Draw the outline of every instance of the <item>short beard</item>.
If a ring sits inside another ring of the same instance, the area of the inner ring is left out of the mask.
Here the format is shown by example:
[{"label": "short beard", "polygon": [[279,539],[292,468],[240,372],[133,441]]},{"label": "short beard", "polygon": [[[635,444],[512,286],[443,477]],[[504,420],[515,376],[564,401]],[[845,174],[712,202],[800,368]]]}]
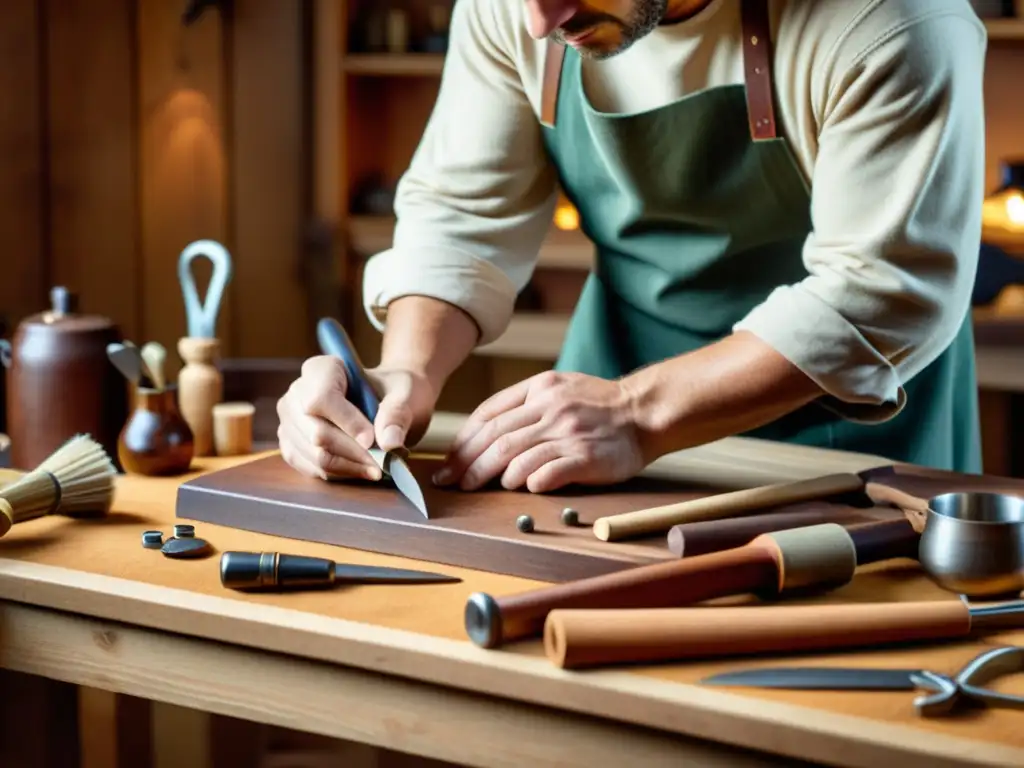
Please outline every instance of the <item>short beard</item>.
[{"label": "short beard", "polygon": [[[600,20],[616,23],[620,30],[621,38],[618,46],[613,49],[590,48],[585,45],[576,50],[582,58],[598,60],[610,58],[628,49],[637,41],[649,34],[659,26],[667,13],[669,0],[638,0],[627,20],[604,18]],[[570,29],[556,29],[549,37],[559,44],[566,45],[565,32],[570,34],[584,30],[570,26]],[[586,25],[588,20],[584,19]]]}]

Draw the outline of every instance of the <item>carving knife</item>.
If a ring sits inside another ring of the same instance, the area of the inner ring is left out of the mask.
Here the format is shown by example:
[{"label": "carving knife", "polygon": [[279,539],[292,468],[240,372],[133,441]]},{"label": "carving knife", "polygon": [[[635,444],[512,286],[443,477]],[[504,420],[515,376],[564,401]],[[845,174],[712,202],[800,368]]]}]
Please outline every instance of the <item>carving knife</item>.
[{"label": "carving knife", "polygon": [[705,679],[701,683],[712,685],[801,690],[913,690],[923,687],[922,680],[925,676],[925,671],[920,669],[878,669],[811,667],[774,667],[722,673]]},{"label": "carving knife", "polygon": [[461,582],[459,578],[437,573],[406,569],[337,563],[326,558],[267,552],[227,551],[222,554],[220,564],[220,577],[222,585],[230,589],[262,591],[284,589],[324,587],[342,583],[413,584]]},{"label": "carving knife", "polygon": [[[348,380],[347,397],[373,424],[379,408],[379,399],[345,330],[337,321],[331,318],[322,318],[318,324],[317,331],[318,342],[323,353],[341,358],[345,367]],[[430,518],[421,487],[404,460],[396,451],[385,452],[374,446],[369,451],[386,476],[390,476],[396,487],[426,519]]]}]

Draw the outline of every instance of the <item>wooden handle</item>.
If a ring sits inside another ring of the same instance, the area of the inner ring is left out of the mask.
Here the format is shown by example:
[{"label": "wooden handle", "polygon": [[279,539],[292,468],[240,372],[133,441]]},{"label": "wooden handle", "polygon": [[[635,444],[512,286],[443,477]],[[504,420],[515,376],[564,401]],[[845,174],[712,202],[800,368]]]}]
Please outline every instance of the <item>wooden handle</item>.
[{"label": "wooden handle", "polygon": [[905,516],[901,515],[893,519],[868,522],[849,526],[847,530],[855,545],[858,565],[900,558],[917,559],[920,541],[920,534]]},{"label": "wooden handle", "polygon": [[747,515],[768,508],[812,500],[823,499],[831,496],[864,490],[864,482],[858,475],[842,473],[791,483],[785,483],[735,491],[668,505],[599,518],[593,524],[594,535],[602,541],[616,541],[635,536],[668,531],[674,525],[692,522],[717,520],[733,516]]},{"label": "wooden handle", "polygon": [[929,500],[920,498],[901,490],[879,483],[869,482],[864,486],[864,491],[874,503],[891,505],[902,510],[908,519],[919,533],[923,532],[929,509]]},{"label": "wooden handle", "polygon": [[544,647],[547,657],[556,665],[566,669],[625,663],[634,663],[779,652],[802,651],[959,637],[969,634],[972,622],[966,605],[961,600],[830,605],[670,608],[647,610],[554,610],[549,614],[544,626]]},{"label": "wooden handle", "polygon": [[496,599],[485,593],[473,593],[467,602],[464,619],[467,633],[472,641],[483,647],[495,647],[509,641],[542,634],[546,615],[557,608],[652,608],[683,606],[721,597],[750,593],[768,597],[809,587],[827,588],[846,583],[853,577],[857,564],[857,555],[853,539],[842,526],[828,523],[764,534],[742,547],[701,556],[630,568],[621,571]]},{"label": "wooden handle", "polygon": [[0,537],[4,536],[11,528],[14,523],[14,510],[10,503],[0,497]]},{"label": "wooden handle", "polygon": [[742,546],[761,534],[828,522],[847,526],[852,524],[873,522],[878,520],[903,518],[900,512],[883,507],[860,509],[852,507],[829,506],[811,502],[806,508],[729,519],[679,524],[670,529],[667,538],[667,547],[676,557],[690,557]]},{"label": "wooden handle", "polygon": [[768,544],[752,545],[704,556],[635,567],[608,574],[498,598],[482,593],[470,595],[465,612],[466,631],[471,640],[482,647],[492,648],[514,640],[542,635],[546,615],[555,608],[643,608],[681,606],[725,596],[765,591],[772,592],[780,581],[778,550]]}]

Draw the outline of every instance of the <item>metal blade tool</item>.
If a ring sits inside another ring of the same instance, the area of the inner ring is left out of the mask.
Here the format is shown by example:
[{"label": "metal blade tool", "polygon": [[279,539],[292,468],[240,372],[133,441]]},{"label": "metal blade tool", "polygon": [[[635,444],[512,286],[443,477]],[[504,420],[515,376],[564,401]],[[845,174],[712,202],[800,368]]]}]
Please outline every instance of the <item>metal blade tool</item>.
[{"label": "metal blade tool", "polygon": [[[342,359],[348,377],[347,397],[372,424],[379,410],[380,400],[347,334],[341,324],[331,318],[322,318],[318,324],[317,331],[318,342],[324,354],[332,355]],[[401,494],[426,518],[430,518],[421,487],[402,456],[395,451],[385,452],[375,446],[369,451],[386,476],[390,477]]]},{"label": "metal blade tool", "polygon": [[259,591],[325,587],[344,583],[403,584],[451,583],[461,582],[459,578],[442,574],[416,570],[353,564],[344,564],[325,558],[268,552],[229,551],[222,554],[220,564],[220,576],[222,585],[230,589]]}]

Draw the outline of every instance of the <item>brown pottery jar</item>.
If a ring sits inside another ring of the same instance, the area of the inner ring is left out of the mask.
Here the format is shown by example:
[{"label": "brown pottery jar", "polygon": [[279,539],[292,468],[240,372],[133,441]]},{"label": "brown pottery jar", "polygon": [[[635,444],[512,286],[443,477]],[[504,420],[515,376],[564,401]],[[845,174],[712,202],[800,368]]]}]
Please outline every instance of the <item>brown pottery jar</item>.
[{"label": "brown pottery jar", "polygon": [[21,470],[33,469],[66,441],[77,434],[88,434],[101,444],[116,464],[117,437],[128,415],[128,384],[106,355],[107,344],[121,341],[120,331],[112,321],[102,316],[76,314],[76,297],[62,286],[51,289],[51,309],[23,319],[10,342],[0,339],[0,360],[6,369],[6,410],[7,432],[10,438],[10,465]]},{"label": "brown pottery jar", "polygon": [[119,458],[126,472],[152,476],[181,474],[189,470],[194,454],[193,433],[179,411],[177,400],[177,385],[170,385],[161,390],[138,388],[135,397],[135,408],[121,433],[118,446]]}]

